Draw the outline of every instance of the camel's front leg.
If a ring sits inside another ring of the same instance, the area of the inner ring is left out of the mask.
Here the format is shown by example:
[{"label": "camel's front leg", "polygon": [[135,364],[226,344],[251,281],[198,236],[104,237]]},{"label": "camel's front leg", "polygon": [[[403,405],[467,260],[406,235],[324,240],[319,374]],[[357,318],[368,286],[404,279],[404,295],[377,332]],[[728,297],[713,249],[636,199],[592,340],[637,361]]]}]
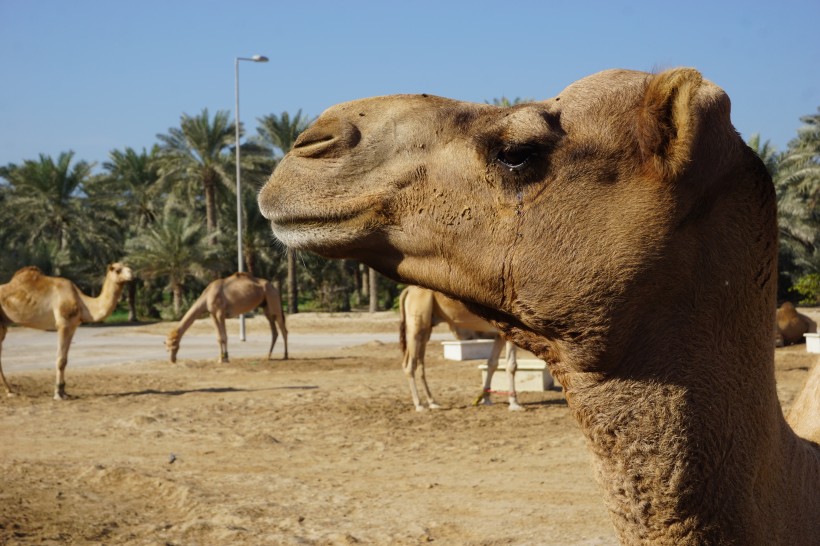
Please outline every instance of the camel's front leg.
[{"label": "camel's front leg", "polygon": [[225,315],[221,313],[217,312],[212,314],[212,316],[216,330],[220,357],[218,361],[220,363],[228,363],[229,361],[227,346],[227,336],[225,320]]},{"label": "camel's front leg", "polygon": [[500,335],[496,335],[490,356],[487,361],[487,371],[481,394],[475,402],[476,406],[480,403],[484,405],[492,405],[491,392],[492,378],[497,368],[501,350],[505,343],[503,339]]},{"label": "camel's front leg", "polygon": [[58,346],[56,364],[56,378],[55,385],[54,400],[67,400],[68,396],[65,389],[65,369],[67,365],[67,357],[72,339],[78,324],[67,324],[65,325],[58,325],[57,329],[58,337]]},{"label": "camel's front leg", "polygon": [[524,407],[520,405],[517,399],[517,395],[515,383],[515,374],[517,370],[517,348],[512,342],[506,341],[506,348],[507,352],[506,359],[506,372],[509,388],[508,396],[509,406],[509,410],[514,411],[520,411],[524,410]]},{"label": "camel's front leg", "polygon": [[[1,361],[0,362],[0,379],[2,382],[8,397],[12,397],[15,396],[11,389],[9,384],[6,379],[3,373]],[[5,338],[7,331],[7,325],[1,322],[0,323],[0,355],[2,351],[2,344]]]}]

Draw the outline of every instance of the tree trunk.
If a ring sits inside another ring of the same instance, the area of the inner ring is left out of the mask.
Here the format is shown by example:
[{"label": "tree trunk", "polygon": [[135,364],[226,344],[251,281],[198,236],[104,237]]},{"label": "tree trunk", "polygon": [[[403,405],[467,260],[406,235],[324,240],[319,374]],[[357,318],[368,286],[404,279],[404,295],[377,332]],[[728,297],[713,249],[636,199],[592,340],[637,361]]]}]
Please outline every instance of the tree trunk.
[{"label": "tree trunk", "polygon": [[378,273],[370,267],[369,272],[369,312],[374,313],[378,311]]},{"label": "tree trunk", "polygon": [[243,256],[245,263],[246,269],[244,270],[252,276],[256,277],[255,271],[256,257],[255,253],[255,249],[253,245],[249,243],[243,245],[244,249],[243,252]]},{"label": "tree trunk", "polygon": [[361,277],[361,281],[359,286],[360,294],[360,298],[362,301],[368,296],[369,292],[369,276],[370,268],[364,264],[360,264],[359,269]]},{"label": "tree trunk", "polygon": [[137,322],[136,301],[136,293],[137,285],[136,287],[137,280],[133,280],[127,283],[128,310],[129,308],[128,317],[128,322]]},{"label": "tree trunk", "polygon": [[298,313],[298,289],[297,282],[296,259],[296,250],[288,248],[287,253],[288,300],[288,312],[292,314]]},{"label": "tree trunk", "polygon": [[175,319],[181,316],[182,296],[183,289],[182,284],[174,283],[172,287],[172,300]]},{"label": "tree trunk", "polygon": [[339,312],[349,312],[351,309],[351,295],[355,293],[355,279],[351,278],[352,271],[355,270],[355,263],[349,260],[338,260],[339,276],[340,281],[337,290],[339,294],[338,301]]},{"label": "tree trunk", "polygon": [[352,267],[353,285],[353,305],[359,307],[363,301],[363,287],[362,264],[355,262]]},{"label": "tree trunk", "polygon": [[207,231],[209,234],[209,244],[216,246],[217,240],[215,233],[217,226],[216,197],[215,184],[212,175],[206,173],[203,181],[205,198],[206,212],[206,223]]}]

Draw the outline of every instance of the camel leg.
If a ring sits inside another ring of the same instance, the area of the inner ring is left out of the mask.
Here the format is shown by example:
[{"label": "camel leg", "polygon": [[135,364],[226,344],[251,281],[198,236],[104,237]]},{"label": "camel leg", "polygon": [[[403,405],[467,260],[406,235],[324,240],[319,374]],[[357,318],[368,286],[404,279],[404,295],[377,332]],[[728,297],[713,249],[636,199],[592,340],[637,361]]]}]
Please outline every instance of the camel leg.
[{"label": "camel leg", "polygon": [[508,396],[509,406],[509,410],[514,411],[523,411],[524,407],[520,405],[517,399],[517,395],[515,383],[515,374],[517,370],[517,348],[512,342],[506,341],[506,348],[507,352],[506,361],[506,372],[509,388]]},{"label": "camel leg", "polygon": [[283,337],[284,351],[284,360],[288,360],[288,349],[287,332],[284,315],[281,311],[271,311],[271,304],[269,303],[265,310],[272,313],[267,316],[271,329],[272,335],[272,340],[268,356],[269,361],[278,335],[277,330],[277,326]]},{"label": "camel leg", "polygon": [[271,331],[271,342],[267,358],[269,361],[271,358],[272,352],[274,348],[278,335],[277,329],[276,328],[275,321],[273,316],[268,315],[267,317]]},{"label": "camel leg", "polygon": [[415,379],[415,371],[417,366],[417,362],[415,356],[412,356],[409,350],[405,352],[402,364],[403,370],[408,380],[412,398],[416,411],[424,411],[425,407],[421,404]]},{"label": "camel leg", "polygon": [[[5,377],[2,370],[2,365],[0,362],[0,379],[2,382],[8,397],[12,397],[15,396],[10,387],[10,386]],[[2,344],[5,338],[8,328],[6,324],[0,322],[0,355],[2,351]]]},{"label": "camel leg", "polygon": [[490,394],[491,390],[492,378],[497,368],[501,350],[505,343],[503,339],[500,335],[496,335],[490,356],[487,361],[487,371],[482,391],[482,393],[477,400],[476,404],[480,403],[484,405],[492,405],[492,402]]},{"label": "camel leg", "polygon": [[284,315],[280,314],[278,318],[278,325],[281,332],[283,338],[284,350],[284,355],[283,359],[286,360],[288,359],[288,332],[285,323]]},{"label": "camel leg", "polygon": [[440,409],[441,407],[434,399],[426,379],[425,366],[423,355],[418,361],[420,372],[420,377],[421,381],[426,397],[428,404],[429,409]]},{"label": "camel leg", "polygon": [[227,336],[225,320],[225,316],[220,312],[211,313],[214,322],[217,334],[217,338],[219,349],[220,358],[218,359],[218,363],[228,363],[229,361],[227,346]]},{"label": "camel leg", "polygon": [[65,390],[65,369],[68,361],[67,357],[72,339],[78,325],[76,324],[57,325],[58,341],[58,347],[56,363],[56,378],[55,385],[54,400],[67,400],[68,396]]},{"label": "camel leg", "polygon": [[414,405],[417,411],[424,411],[425,407],[421,403],[415,379],[416,368],[421,367],[421,379],[428,405],[430,409],[440,409],[441,406],[435,402],[426,380],[424,361],[424,351],[426,344],[426,340],[415,335],[408,337],[407,347],[403,359],[403,371],[407,377]]}]

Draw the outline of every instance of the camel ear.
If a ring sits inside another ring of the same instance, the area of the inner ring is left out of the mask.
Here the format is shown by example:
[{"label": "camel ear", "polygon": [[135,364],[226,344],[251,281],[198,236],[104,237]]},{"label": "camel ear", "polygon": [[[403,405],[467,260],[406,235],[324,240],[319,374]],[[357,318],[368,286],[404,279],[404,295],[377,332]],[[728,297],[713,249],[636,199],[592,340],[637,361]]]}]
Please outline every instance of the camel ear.
[{"label": "camel ear", "polygon": [[693,156],[702,130],[706,129],[706,124],[718,123],[723,127],[729,126],[729,98],[720,88],[705,80],[697,70],[689,68],[679,68],[666,71],[651,77],[639,107],[636,125],[636,136],[644,164],[661,180],[674,180],[680,176]]}]

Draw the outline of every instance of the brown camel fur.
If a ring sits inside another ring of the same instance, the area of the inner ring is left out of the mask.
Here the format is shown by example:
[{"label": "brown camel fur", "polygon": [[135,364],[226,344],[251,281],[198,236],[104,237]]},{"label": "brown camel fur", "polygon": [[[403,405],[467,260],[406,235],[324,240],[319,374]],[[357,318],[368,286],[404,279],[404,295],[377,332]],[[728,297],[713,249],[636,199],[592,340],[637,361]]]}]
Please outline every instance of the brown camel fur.
[{"label": "brown camel fur", "polygon": [[172,363],[176,361],[181,339],[189,327],[198,319],[211,315],[215,326],[219,348],[219,363],[229,363],[225,320],[253,310],[260,306],[270,325],[272,342],[267,356],[269,360],[278,336],[277,325],[283,337],[284,347],[284,360],[288,359],[287,333],[280,295],[269,281],[256,278],[247,273],[239,272],[228,277],[211,282],[182,318],[178,326],[170,331],[166,340],[166,347],[170,354],[169,358]]},{"label": "brown camel fur", "polygon": [[777,230],[775,190],[763,164],[731,126],[729,96],[694,69],[680,68],[653,74],[623,70],[606,71],[581,79],[550,100],[502,108],[424,95],[376,97],[333,106],[302,134],[259,194],[259,205],[277,237],[289,246],[331,257],[356,259],[397,280],[430,288],[466,303],[473,312],[497,325],[508,339],[546,360],[595,456],[598,474],[617,533],[624,544],[816,545],[820,529],[820,447],[797,436],[787,424],[775,391],[773,343],[777,270]]},{"label": "brown camel fur", "polygon": [[777,309],[776,316],[776,332],[775,343],[777,347],[806,342],[805,341],[804,333],[817,333],[817,324],[809,317],[803,314],[799,313],[791,302],[785,302]]},{"label": "brown camel fur", "polygon": [[400,344],[403,355],[402,367],[407,376],[414,405],[417,411],[422,411],[426,408],[421,403],[415,379],[416,368],[420,368],[421,380],[430,410],[442,407],[434,400],[426,379],[424,359],[427,345],[433,327],[443,322],[447,323],[456,339],[468,339],[476,333],[488,333],[494,335],[494,342],[490,356],[487,361],[487,371],[482,391],[478,399],[485,404],[491,404],[491,380],[497,368],[501,351],[506,342],[506,372],[509,386],[508,397],[510,410],[524,410],[518,402],[515,387],[515,374],[517,367],[516,345],[504,341],[494,326],[469,311],[464,304],[437,292],[416,286],[409,286],[402,291],[399,298],[400,316]]},{"label": "brown camel fur", "polygon": [[[0,350],[9,325],[14,324],[47,331],[57,330],[58,336],[58,347],[56,363],[55,400],[68,399],[65,389],[65,371],[68,361],[68,353],[74,333],[81,323],[100,322],[107,318],[117,306],[125,284],[134,278],[130,268],[119,263],[114,263],[108,266],[100,295],[96,298],[85,295],[68,279],[44,275],[37,267],[29,266],[18,270],[7,284],[0,285]],[[0,366],[0,376],[8,396],[14,395]]]}]

